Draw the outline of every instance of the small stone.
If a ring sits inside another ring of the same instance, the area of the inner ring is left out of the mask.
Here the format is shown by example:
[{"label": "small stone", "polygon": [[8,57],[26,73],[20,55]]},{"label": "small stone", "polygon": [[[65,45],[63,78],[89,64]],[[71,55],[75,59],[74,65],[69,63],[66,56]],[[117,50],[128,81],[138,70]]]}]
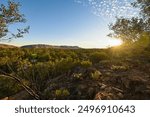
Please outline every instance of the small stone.
[{"label": "small stone", "polygon": [[98,81],[98,85],[100,88],[103,84],[99,82]]},{"label": "small stone", "polygon": [[108,85],[102,84],[103,85],[99,88],[102,90],[104,90],[107,86]]},{"label": "small stone", "polygon": [[112,97],[111,96],[107,96],[107,100],[112,100]]},{"label": "small stone", "polygon": [[122,93],[118,93],[117,95],[119,98],[123,98],[124,97]]},{"label": "small stone", "polygon": [[107,77],[108,76],[111,76],[111,73],[110,72],[106,72]]}]

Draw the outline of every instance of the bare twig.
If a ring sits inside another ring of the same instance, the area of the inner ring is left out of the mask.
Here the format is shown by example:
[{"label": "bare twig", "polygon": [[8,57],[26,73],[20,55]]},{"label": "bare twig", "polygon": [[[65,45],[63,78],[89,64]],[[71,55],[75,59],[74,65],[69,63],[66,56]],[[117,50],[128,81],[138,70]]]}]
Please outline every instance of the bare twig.
[{"label": "bare twig", "polygon": [[0,76],[9,78],[14,80],[18,82],[29,94],[33,97],[38,100],[40,99],[39,95],[34,92],[31,88],[23,83],[20,78],[17,77],[7,73],[1,70],[0,71],[2,74],[1,76],[0,74]]}]

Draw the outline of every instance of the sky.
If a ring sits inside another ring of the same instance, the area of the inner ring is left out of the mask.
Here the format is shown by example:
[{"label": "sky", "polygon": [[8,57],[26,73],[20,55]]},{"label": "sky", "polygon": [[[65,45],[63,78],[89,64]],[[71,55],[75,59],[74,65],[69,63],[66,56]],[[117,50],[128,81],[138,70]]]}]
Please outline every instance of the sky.
[{"label": "sky", "polygon": [[[118,15],[119,17],[123,15],[128,14],[126,17],[131,17],[132,15],[136,15],[136,11],[132,9],[132,11],[129,3],[134,0],[15,0],[16,2],[20,2],[22,6],[20,7],[21,13],[23,13],[28,21],[24,24],[13,25],[9,28],[14,31],[17,27],[31,26],[30,27],[29,34],[25,34],[24,38],[15,39],[8,43],[6,42],[0,42],[3,43],[11,44],[19,46],[31,44],[42,44],[57,45],[61,45],[78,46],[84,48],[104,48],[112,45],[113,41],[114,40],[106,36],[110,33],[109,27],[108,29],[108,24],[115,21],[115,16]],[[6,2],[8,0],[0,0],[0,3]]]}]

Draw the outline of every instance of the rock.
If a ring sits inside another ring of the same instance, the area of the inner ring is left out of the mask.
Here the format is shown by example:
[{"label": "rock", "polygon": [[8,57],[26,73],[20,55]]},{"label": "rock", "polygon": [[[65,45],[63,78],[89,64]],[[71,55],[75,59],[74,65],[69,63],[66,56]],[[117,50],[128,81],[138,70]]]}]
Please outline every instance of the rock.
[{"label": "rock", "polygon": [[102,96],[103,94],[99,92],[100,93],[97,93],[94,99],[95,100],[102,100]]},{"label": "rock", "polygon": [[104,90],[107,86],[108,85],[102,84],[103,85],[99,88],[102,90]]},{"label": "rock", "polygon": [[107,100],[112,100],[112,97],[108,95],[106,99]]},{"label": "rock", "polygon": [[5,98],[0,99],[1,100],[9,100],[9,97],[5,97]]},{"label": "rock", "polygon": [[111,76],[111,72],[106,72],[105,75],[107,76]]},{"label": "rock", "polygon": [[103,84],[99,82],[98,81],[98,85],[100,88]]},{"label": "rock", "polygon": [[97,100],[112,100],[113,98],[113,94],[104,92],[100,92],[96,94],[94,99]]},{"label": "rock", "polygon": [[122,98],[121,99],[125,96],[121,93],[119,93],[116,95],[120,98],[118,99]]},{"label": "rock", "polygon": [[112,89],[118,92],[124,93],[122,92],[124,91],[120,89],[115,87],[112,87]]}]

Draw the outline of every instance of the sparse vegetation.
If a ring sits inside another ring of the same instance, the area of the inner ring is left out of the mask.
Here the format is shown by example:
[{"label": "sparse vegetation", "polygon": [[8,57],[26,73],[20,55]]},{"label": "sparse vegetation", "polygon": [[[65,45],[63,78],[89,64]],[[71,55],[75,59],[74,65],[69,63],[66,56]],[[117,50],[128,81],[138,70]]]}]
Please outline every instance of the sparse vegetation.
[{"label": "sparse vegetation", "polygon": [[[75,46],[52,46],[40,44],[36,45],[25,46],[21,48],[17,47],[4,45],[0,46],[0,99],[7,97],[10,99],[35,99],[39,100],[46,99],[75,99],[79,100],[84,99],[136,99],[150,99],[150,9],[149,0],[136,0],[136,2],[131,4],[135,7],[140,8],[140,17],[124,18],[125,17],[117,18],[115,23],[110,25],[110,29],[112,31],[109,36],[121,39],[124,43],[120,46],[107,48],[105,49],[82,49]],[[6,5],[2,4],[0,7],[0,41],[23,37],[24,33],[28,33],[29,27],[22,29],[17,29],[16,35],[9,30],[11,24],[24,23],[25,21],[24,15],[21,14],[19,10],[19,4],[12,1],[9,1]]]},{"label": "sparse vegetation", "polygon": [[55,93],[56,97],[60,98],[60,97],[64,98],[62,97],[66,97],[70,95],[69,91],[66,89],[58,89],[60,90],[56,90]]},{"label": "sparse vegetation", "polygon": [[[66,49],[66,50],[47,48],[27,49],[23,49],[19,48],[9,49],[5,48],[0,50],[0,86],[1,90],[0,94],[0,98],[8,97],[12,97],[20,92],[27,91],[23,93],[30,93],[22,99],[94,99],[94,96],[103,89],[113,94],[110,95],[118,96],[114,90],[114,89],[110,90],[110,88],[114,87],[123,91],[117,93],[121,94],[121,99],[135,99],[135,98],[140,99],[150,98],[148,95],[150,93],[144,91],[148,90],[149,85],[149,81],[150,63],[149,65],[150,57],[150,51],[146,49],[146,47],[137,52],[135,47],[129,48],[131,50],[129,51],[125,48],[126,49],[110,48],[103,50],[86,50],[80,49],[74,50]],[[138,86],[132,82],[144,82],[147,81],[143,86],[145,86],[145,89],[141,89],[141,92],[146,96],[141,97],[135,96],[138,92],[130,92],[132,87],[136,88]],[[111,99],[120,99],[119,97],[114,97]],[[115,54],[117,52],[123,54]],[[97,51],[94,54],[93,51]],[[44,55],[42,54],[44,50]],[[93,57],[91,60],[91,56]],[[111,85],[112,87],[108,87]],[[124,52],[126,55],[125,57]],[[134,84],[132,85],[130,83]]]}]

